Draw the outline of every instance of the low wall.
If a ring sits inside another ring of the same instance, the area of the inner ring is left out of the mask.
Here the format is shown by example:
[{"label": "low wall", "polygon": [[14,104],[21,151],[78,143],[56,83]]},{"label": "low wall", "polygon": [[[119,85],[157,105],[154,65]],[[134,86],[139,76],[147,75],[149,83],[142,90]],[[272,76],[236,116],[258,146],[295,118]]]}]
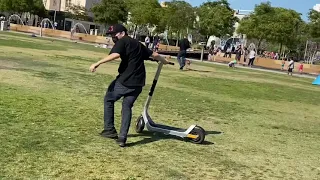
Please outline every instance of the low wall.
[{"label": "low wall", "polygon": [[[254,66],[258,66],[271,69],[281,69],[282,60],[277,60],[265,58],[257,57],[254,62]],[[320,74],[320,65],[304,64],[303,72],[305,73],[316,74]],[[232,58],[229,58],[223,57],[223,54],[221,54],[216,57],[216,61],[221,62],[229,63],[230,61],[235,59],[235,55],[232,55]],[[295,67],[294,71],[297,72],[299,71],[299,64],[301,63],[295,62]],[[240,64],[246,64],[248,63],[248,59],[246,63],[244,62],[243,55],[240,61]],[[284,68],[287,69],[288,65],[289,62],[287,60]]]},{"label": "low wall", "polygon": [[[71,32],[67,31],[55,30],[47,28],[42,28],[42,35],[44,36],[65,38],[75,40],[79,40],[87,42],[95,43],[112,45],[114,44],[111,38],[104,37],[102,36],[98,36],[80,33],[75,33],[71,34]],[[15,31],[21,32],[32,33],[40,35],[41,28],[40,27],[28,26],[16,24],[10,24],[10,30]]]},{"label": "low wall", "polygon": [[160,52],[161,50],[166,51],[178,51],[181,49],[179,47],[167,45],[160,44],[159,47]]},{"label": "low wall", "polygon": [[[59,37],[66,38],[74,40],[79,40],[87,42],[95,43],[112,45],[114,44],[111,38],[107,38],[102,36],[98,36],[81,33],[74,33],[72,36],[71,32],[67,31],[55,30],[47,28],[42,28],[42,36]],[[40,27],[28,26],[16,24],[10,24],[10,30],[15,31],[21,32],[32,33],[40,35],[41,28]],[[180,47],[165,45],[161,44],[160,43],[159,50],[174,51],[178,51]]]}]

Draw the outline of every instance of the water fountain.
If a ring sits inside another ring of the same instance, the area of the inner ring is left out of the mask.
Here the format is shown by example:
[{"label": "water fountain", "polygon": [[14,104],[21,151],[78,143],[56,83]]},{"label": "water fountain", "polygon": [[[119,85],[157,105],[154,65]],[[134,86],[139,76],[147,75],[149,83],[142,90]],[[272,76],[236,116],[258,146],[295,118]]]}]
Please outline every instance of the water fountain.
[{"label": "water fountain", "polygon": [[87,35],[88,33],[85,27],[82,23],[77,23],[72,27],[71,31],[75,29],[78,25],[81,25],[85,31]]},{"label": "water fountain", "polygon": [[46,21],[50,23],[53,30],[54,30],[54,27],[51,21],[49,20],[51,19],[45,18],[41,21],[40,26],[40,37],[42,37],[42,34],[43,22]]},{"label": "water fountain", "polygon": [[13,15],[10,15],[8,19],[8,23],[10,24],[12,16],[13,17],[17,17],[19,20],[20,18],[20,20],[23,26],[24,25],[25,25],[23,21],[20,17],[20,16],[16,14],[11,14]]}]

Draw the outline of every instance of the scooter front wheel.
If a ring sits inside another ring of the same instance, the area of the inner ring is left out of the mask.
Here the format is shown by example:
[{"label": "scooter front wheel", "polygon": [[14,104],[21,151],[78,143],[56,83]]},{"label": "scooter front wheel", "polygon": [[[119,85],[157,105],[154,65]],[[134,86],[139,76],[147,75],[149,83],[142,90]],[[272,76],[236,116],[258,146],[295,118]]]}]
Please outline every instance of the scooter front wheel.
[{"label": "scooter front wheel", "polygon": [[136,124],[136,131],[137,133],[141,133],[143,130],[145,125],[144,120],[142,115],[139,117],[138,118]]},{"label": "scooter front wheel", "polygon": [[196,126],[188,135],[189,140],[193,143],[198,144],[200,144],[204,142],[205,136],[205,130],[201,127],[200,126]]}]

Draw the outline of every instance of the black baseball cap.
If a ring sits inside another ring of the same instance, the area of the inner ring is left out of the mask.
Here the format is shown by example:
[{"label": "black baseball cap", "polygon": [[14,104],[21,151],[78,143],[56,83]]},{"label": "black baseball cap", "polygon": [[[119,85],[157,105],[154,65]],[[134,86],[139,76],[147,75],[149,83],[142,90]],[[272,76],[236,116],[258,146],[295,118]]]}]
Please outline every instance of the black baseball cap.
[{"label": "black baseball cap", "polygon": [[111,25],[108,29],[106,33],[107,34],[115,34],[121,32],[127,32],[127,30],[123,25],[119,24],[114,24],[116,25]]}]

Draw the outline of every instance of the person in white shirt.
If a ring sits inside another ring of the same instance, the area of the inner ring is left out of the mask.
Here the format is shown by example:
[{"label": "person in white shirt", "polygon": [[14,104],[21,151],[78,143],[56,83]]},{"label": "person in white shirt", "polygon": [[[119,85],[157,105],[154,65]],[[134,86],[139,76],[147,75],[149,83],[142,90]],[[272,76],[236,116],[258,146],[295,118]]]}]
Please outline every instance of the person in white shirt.
[{"label": "person in white shirt", "polygon": [[148,49],[149,48],[150,40],[149,36],[147,35],[145,39],[145,45]]},{"label": "person in white shirt", "polygon": [[56,22],[54,22],[54,29],[57,29],[58,23]]},{"label": "person in white shirt", "polygon": [[290,58],[290,61],[288,67],[288,76],[290,73],[292,77],[292,73],[294,68],[294,62],[292,58]]},{"label": "person in white shirt", "polygon": [[249,53],[249,61],[248,66],[252,67],[255,59],[256,53],[255,49],[252,49]]}]

